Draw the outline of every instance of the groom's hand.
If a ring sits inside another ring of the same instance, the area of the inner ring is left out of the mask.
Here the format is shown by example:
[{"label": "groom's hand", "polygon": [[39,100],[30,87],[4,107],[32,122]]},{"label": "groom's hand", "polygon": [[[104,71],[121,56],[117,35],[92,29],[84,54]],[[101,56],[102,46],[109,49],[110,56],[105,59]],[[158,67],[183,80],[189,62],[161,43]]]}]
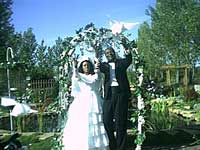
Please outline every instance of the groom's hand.
[{"label": "groom's hand", "polygon": [[121,43],[125,50],[129,49],[129,40],[127,38],[123,37],[121,40]]}]

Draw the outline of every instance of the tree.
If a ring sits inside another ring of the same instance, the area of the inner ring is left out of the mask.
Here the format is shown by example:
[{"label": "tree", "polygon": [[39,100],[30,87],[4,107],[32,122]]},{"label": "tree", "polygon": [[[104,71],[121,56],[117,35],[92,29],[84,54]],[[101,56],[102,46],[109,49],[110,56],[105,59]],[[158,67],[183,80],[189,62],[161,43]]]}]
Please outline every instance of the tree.
[{"label": "tree", "polygon": [[0,42],[1,40],[0,45],[0,62],[5,62],[6,60],[6,51],[8,46],[11,46],[10,42],[11,40],[12,34],[14,33],[14,29],[12,24],[11,23],[10,25],[12,12],[11,7],[13,2],[11,1],[13,0],[1,0],[0,3]]},{"label": "tree", "polygon": [[48,50],[46,45],[44,45],[44,39],[43,41],[42,39],[41,44],[38,45],[36,52],[36,63],[33,70],[32,71],[32,78],[48,78],[53,76],[53,70],[52,66],[51,62],[52,63],[49,58],[49,51],[50,53],[49,49],[51,48],[48,48]]},{"label": "tree", "polygon": [[167,1],[162,0],[158,0],[155,8],[150,7],[148,13],[152,19],[151,27],[152,33],[152,38],[155,44],[155,48],[160,51],[164,51],[163,57],[166,64],[173,64],[178,65],[183,63],[192,64],[196,64],[199,59],[199,35],[200,29],[199,23],[200,15],[200,3],[195,0],[187,0],[177,1],[165,0]]},{"label": "tree", "polygon": [[47,59],[46,57],[47,61],[48,68],[51,68],[53,71],[54,66],[56,66],[57,65],[56,61],[57,63],[57,60],[54,54],[54,50],[53,52],[54,49],[50,47],[48,47],[47,50]]},{"label": "tree", "polygon": [[28,28],[30,29],[26,29],[28,30],[24,32],[22,36],[22,40],[20,44],[17,59],[22,63],[27,64],[28,69],[31,71],[32,67],[35,65],[36,61],[36,49],[38,44],[37,44],[35,36],[32,31],[32,28]]},{"label": "tree", "polygon": [[[71,39],[72,39],[71,37],[67,37],[63,40],[59,37],[56,41],[56,46],[55,44],[52,48],[52,53],[49,54],[51,54],[53,59],[54,59],[54,63],[53,61],[55,71],[58,72],[58,68],[60,64],[61,58],[67,57],[66,56],[67,54],[62,52],[67,51],[69,51],[69,48],[68,50],[70,43]],[[68,61],[64,59],[66,62]],[[50,58],[50,57],[51,56],[47,57]],[[61,56],[62,55],[64,56]]]},{"label": "tree", "polygon": [[42,40],[40,45],[38,45],[36,52],[36,63],[37,61],[36,66],[37,66],[41,68],[46,68],[47,66],[47,61],[46,63],[47,55],[47,46],[44,45],[44,40]]},{"label": "tree", "polygon": [[[159,56],[160,53],[156,53],[156,51],[153,46],[152,35],[150,27],[147,23],[148,22],[144,22],[140,27],[138,31],[138,35],[139,37],[137,43],[139,50],[140,55],[142,55],[144,56],[145,66],[145,72],[151,79],[152,74],[155,70],[156,68],[160,67],[160,64],[162,64],[162,61],[159,59],[163,58]],[[159,62],[161,63],[158,63]]]},{"label": "tree", "polygon": [[[161,65],[171,64],[177,66],[184,64],[188,64],[194,66],[200,61],[200,22],[198,21],[200,18],[200,5],[199,1],[193,0],[183,0],[179,1],[165,0],[157,0],[155,8],[150,6],[145,13],[151,17],[151,22],[149,26],[146,22],[141,26],[139,30],[138,41],[138,46],[140,50],[145,54],[144,57],[146,64],[148,68],[147,73],[150,74],[154,68],[159,69]],[[177,77],[179,76],[177,69]],[[155,59],[157,63],[154,62]]]}]

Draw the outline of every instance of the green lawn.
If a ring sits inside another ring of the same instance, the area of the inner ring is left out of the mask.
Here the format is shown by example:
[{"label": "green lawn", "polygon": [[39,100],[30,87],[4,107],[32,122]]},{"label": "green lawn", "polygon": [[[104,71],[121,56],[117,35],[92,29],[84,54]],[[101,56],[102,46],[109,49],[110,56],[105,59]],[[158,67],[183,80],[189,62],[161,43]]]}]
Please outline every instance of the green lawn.
[{"label": "green lawn", "polygon": [[[55,145],[56,141],[53,139],[55,139],[55,135],[52,133],[22,133],[22,134],[18,139],[22,144],[23,145],[28,146],[28,149],[31,150],[60,150],[60,149],[55,147],[56,143]],[[129,135],[128,142],[128,146],[130,149],[134,149],[134,139],[132,135]],[[11,136],[8,134],[3,134],[3,138],[6,139],[7,139]]]}]

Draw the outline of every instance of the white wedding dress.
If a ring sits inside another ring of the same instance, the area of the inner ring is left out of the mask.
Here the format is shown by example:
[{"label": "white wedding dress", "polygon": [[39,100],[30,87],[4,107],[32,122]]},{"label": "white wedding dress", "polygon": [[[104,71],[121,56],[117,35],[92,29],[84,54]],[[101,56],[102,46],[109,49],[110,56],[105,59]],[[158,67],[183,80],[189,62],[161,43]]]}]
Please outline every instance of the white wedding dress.
[{"label": "white wedding dress", "polygon": [[104,126],[102,118],[102,99],[99,92],[99,73],[95,73],[94,75],[87,75],[73,71],[72,82],[72,96],[74,96],[74,100],[70,106],[68,113],[68,117],[65,128],[64,127],[63,137],[62,141],[64,146],[64,150],[108,150],[108,140],[106,132]]}]

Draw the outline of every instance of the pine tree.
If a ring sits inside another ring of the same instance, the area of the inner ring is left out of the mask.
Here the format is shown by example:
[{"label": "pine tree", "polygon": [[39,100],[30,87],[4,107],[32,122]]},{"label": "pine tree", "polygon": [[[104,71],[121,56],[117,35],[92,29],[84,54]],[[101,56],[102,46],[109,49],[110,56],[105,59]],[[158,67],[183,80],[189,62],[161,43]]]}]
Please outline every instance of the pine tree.
[{"label": "pine tree", "polygon": [[12,9],[11,11],[12,2],[13,4],[12,0],[0,0],[0,62],[5,62],[6,60],[6,51],[8,46],[11,46],[11,38],[14,32],[14,28],[12,24],[10,23],[11,21]]}]

